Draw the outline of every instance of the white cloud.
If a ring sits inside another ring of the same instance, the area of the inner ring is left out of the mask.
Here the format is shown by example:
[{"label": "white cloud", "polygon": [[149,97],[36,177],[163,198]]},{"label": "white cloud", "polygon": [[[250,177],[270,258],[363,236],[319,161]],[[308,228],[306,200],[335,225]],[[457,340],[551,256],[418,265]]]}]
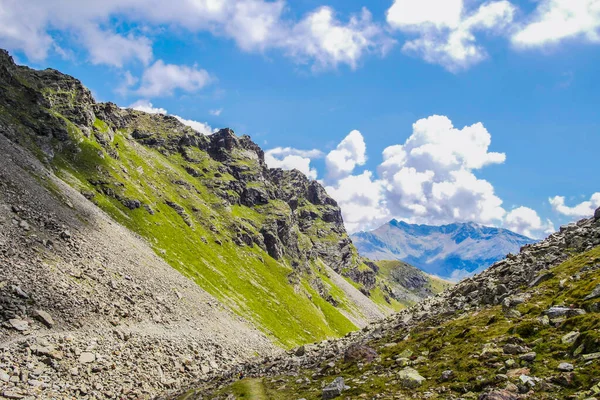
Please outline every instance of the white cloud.
[{"label": "white cloud", "polygon": [[151,114],[159,114],[168,115],[167,110],[163,108],[155,107],[153,105],[150,101],[141,99],[135,102],[128,106],[127,108],[133,109],[139,111],[145,112]]},{"label": "white cloud", "polygon": [[512,210],[513,211],[508,212],[505,218],[504,225],[508,229],[529,237],[538,238],[542,234],[548,234],[554,232],[555,229],[553,223],[549,220],[543,222],[535,210],[530,208],[521,206]]},{"label": "white cloud", "polygon": [[170,64],[165,64],[162,60],[158,60],[152,65],[143,71],[140,87],[135,91],[140,95],[148,97],[170,96],[178,89],[187,92],[194,92],[203,88],[213,80],[210,75],[205,69],[200,69],[196,66],[192,67]]},{"label": "white cloud", "polygon": [[502,200],[496,193],[491,183],[476,176],[475,172],[489,165],[502,164],[506,158],[506,154],[490,151],[491,135],[481,122],[457,130],[448,117],[435,115],[415,122],[411,136],[404,143],[387,147],[383,152],[383,159],[378,168],[377,176],[368,170],[353,174],[356,166],[364,164],[366,148],[362,135],[357,131],[347,137],[327,157],[327,192],[340,203],[347,230],[371,229],[382,223],[394,218],[413,223],[438,224],[470,221],[488,225],[503,225],[529,235],[540,236],[553,226],[550,221],[542,222],[535,211],[521,207],[508,213],[502,206]]},{"label": "white cloud", "polygon": [[[166,109],[162,108],[154,107],[152,103],[147,100],[138,100],[126,108],[129,108],[140,111],[152,114],[157,114],[170,115]],[[177,115],[171,115],[182,123],[203,134],[208,135],[214,133],[216,130],[211,127],[206,123],[203,123],[198,121],[185,119]]]},{"label": "white cloud", "polygon": [[271,168],[281,168],[287,170],[296,169],[306,175],[310,179],[317,179],[317,169],[311,168],[310,164],[311,160],[322,157],[323,153],[318,150],[300,150],[288,147],[284,148],[279,147],[265,151],[265,163]]},{"label": "white cloud", "polygon": [[589,201],[585,201],[572,207],[567,206],[565,203],[565,197],[561,196],[556,196],[549,199],[550,204],[555,211],[563,215],[570,217],[576,218],[591,217],[594,213],[597,208],[600,207],[600,192],[599,192],[592,195]]},{"label": "white cloud", "polygon": [[94,64],[103,64],[117,67],[121,67],[128,62],[136,59],[147,65],[153,59],[152,43],[148,38],[141,36],[135,36],[131,33],[125,36],[120,35],[109,31],[105,31],[93,26],[89,26],[82,29],[82,40],[89,52],[90,56],[90,61]]},{"label": "white cloud", "polygon": [[390,219],[390,215],[385,205],[385,189],[382,181],[375,179],[371,171],[364,171],[362,174],[346,176],[333,184],[326,187],[326,191],[337,201],[342,211],[345,225],[348,231],[352,232],[363,229],[373,228],[378,224],[382,223]]},{"label": "white cloud", "polygon": [[[27,0],[4,0],[0,5],[0,46],[25,52],[28,58],[37,61],[43,60],[52,49],[63,43],[79,43],[89,53],[91,62],[120,67],[136,59],[148,65],[152,60],[151,39],[152,32],[158,32],[160,27],[173,26],[187,33],[209,32],[216,36],[233,40],[241,50],[252,52],[262,52],[272,49],[278,49],[301,62],[314,64],[316,68],[335,67],[343,63],[355,68],[361,58],[370,53],[384,53],[393,43],[384,30],[372,21],[370,13],[366,9],[344,21],[339,19],[331,7],[319,7],[298,20],[285,15],[288,5],[284,0],[209,0],[166,2],[159,0]],[[141,30],[149,33],[145,36],[121,28],[128,26],[141,26]],[[115,20],[122,22],[118,30],[114,25]]]},{"label": "white cloud", "polygon": [[458,26],[462,17],[463,5],[463,0],[422,0],[418,1],[412,0],[395,0],[393,4],[387,11],[387,20],[392,26],[403,29],[419,31],[423,25],[428,25],[438,28],[454,28]]},{"label": "white cloud", "polygon": [[346,25],[336,18],[334,10],[329,7],[321,7],[310,13],[294,27],[289,35],[284,39],[282,43],[289,53],[301,60],[306,59],[315,60],[315,68],[322,68],[335,67],[339,64],[346,64],[355,69],[358,61],[367,53],[377,52],[383,55],[394,45],[395,41],[389,38],[380,27],[372,22],[372,17],[369,11],[363,7],[361,14],[352,16]]},{"label": "white cloud", "polygon": [[462,0],[396,0],[387,13],[387,20],[390,26],[409,34],[419,34],[417,38],[406,42],[403,47],[403,51],[415,54],[430,63],[443,65],[446,69],[454,72],[465,69],[487,58],[487,52],[483,47],[477,44],[476,32],[485,32],[495,34],[503,33],[513,20],[516,9],[509,1],[503,0],[484,3],[477,10],[468,13]]},{"label": "white cloud", "polygon": [[366,146],[362,134],[357,130],[353,130],[339,143],[336,149],[331,151],[326,157],[327,177],[329,180],[340,179],[351,174],[356,166],[364,165],[367,159],[366,154]]},{"label": "white cloud", "polygon": [[223,108],[218,108],[220,109],[215,109],[209,110],[209,114],[210,114],[214,116],[220,116],[223,110]]},{"label": "white cloud", "polygon": [[568,39],[580,38],[593,43],[600,43],[600,1],[596,0],[541,0],[531,21],[512,36],[512,41],[516,46],[524,48],[529,47],[537,47],[555,44]]}]

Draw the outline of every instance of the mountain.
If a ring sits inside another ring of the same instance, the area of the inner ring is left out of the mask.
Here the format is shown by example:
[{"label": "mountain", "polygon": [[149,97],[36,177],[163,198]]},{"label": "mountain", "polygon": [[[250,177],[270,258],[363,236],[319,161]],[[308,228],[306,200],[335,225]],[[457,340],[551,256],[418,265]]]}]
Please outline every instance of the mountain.
[{"label": "mountain", "polygon": [[230,373],[243,372],[244,380],[231,379],[229,375],[220,375],[186,392],[186,399],[270,398],[277,399],[374,399],[470,399],[493,400],[542,399],[597,399],[600,388],[600,208],[594,217],[566,226],[539,243],[524,246],[520,253],[510,255],[476,276],[466,279],[444,292],[341,339],[304,346],[275,357],[238,367]]},{"label": "mountain", "polygon": [[[230,128],[205,136],[169,116],[123,109],[111,103],[98,103],[79,80],[52,69],[40,71],[16,65],[8,53],[0,50],[0,309],[0,395],[9,398],[148,398],[230,368],[253,357],[277,354],[281,349],[345,335],[441,290],[443,286],[409,266],[382,268],[360,257],[345,230],[339,207],[319,183],[298,172],[267,168],[262,150],[247,136],[237,136]],[[417,274],[419,278],[406,281],[399,277]]]},{"label": "mountain", "polygon": [[457,223],[441,226],[419,225],[408,224],[401,221],[393,220],[370,232],[358,232],[351,236],[353,242],[362,256],[375,260],[401,260],[413,265],[429,273],[448,278],[459,278],[472,273],[481,271],[510,253],[516,253],[524,245],[534,243],[534,240],[505,229],[484,226],[472,223]]}]

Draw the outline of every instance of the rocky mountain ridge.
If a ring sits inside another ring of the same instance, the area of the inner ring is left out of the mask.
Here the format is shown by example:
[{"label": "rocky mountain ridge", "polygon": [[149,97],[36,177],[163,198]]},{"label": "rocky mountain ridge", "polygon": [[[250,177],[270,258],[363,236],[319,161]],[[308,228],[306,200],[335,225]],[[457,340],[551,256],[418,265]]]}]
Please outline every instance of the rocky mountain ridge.
[{"label": "rocky mountain ridge", "polygon": [[342,336],[440,289],[421,278],[409,290],[411,298],[398,300],[375,269],[360,258],[344,228],[339,207],[317,183],[298,172],[267,168],[262,150],[247,136],[238,137],[227,128],[206,137],[169,116],[123,109],[111,103],[97,103],[79,80],[51,69],[40,71],[16,65],[6,51],[0,51],[0,258],[3,273],[0,277],[0,395],[9,398],[149,398],[226,370],[256,355],[266,356],[303,343]]},{"label": "rocky mountain ridge", "polygon": [[484,226],[472,223],[457,223],[439,226],[409,224],[402,221],[393,220],[370,232],[359,232],[352,235],[353,242],[362,256],[375,260],[401,260],[413,265],[429,273],[448,278],[461,278],[481,271],[511,253],[516,253],[522,246],[536,241],[505,229]]},{"label": "rocky mountain ridge", "polygon": [[480,274],[465,280],[438,295],[341,339],[301,347],[282,355],[246,365],[243,372],[247,379],[233,382],[227,375],[215,377],[187,394],[188,399],[225,398],[232,393],[245,394],[258,386],[272,398],[328,399],[333,398],[408,398],[506,400],[518,399],[595,398],[600,392],[600,236],[600,208],[594,217],[566,226],[539,243],[524,246],[518,254],[510,255]]}]

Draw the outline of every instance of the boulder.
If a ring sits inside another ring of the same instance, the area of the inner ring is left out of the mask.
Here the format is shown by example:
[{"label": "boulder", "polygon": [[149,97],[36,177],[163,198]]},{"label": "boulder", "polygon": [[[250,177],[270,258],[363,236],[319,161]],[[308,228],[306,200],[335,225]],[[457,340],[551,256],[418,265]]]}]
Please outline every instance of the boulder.
[{"label": "boulder", "polygon": [[557,370],[563,372],[570,372],[574,370],[574,366],[573,365],[569,363],[563,362],[558,365]]},{"label": "boulder", "polygon": [[378,356],[377,352],[372,348],[368,346],[361,344],[353,344],[345,351],[344,356],[344,362],[349,363],[362,362],[369,363],[375,360]]},{"label": "boulder", "polygon": [[555,276],[552,272],[546,272],[539,275],[535,278],[529,283],[529,287],[534,287],[548,280]]},{"label": "boulder", "polygon": [[600,220],[600,208],[596,209],[594,217],[595,221]]},{"label": "boulder", "polygon": [[509,344],[511,343],[507,344],[503,347],[503,349],[504,353],[513,355],[526,353],[529,350],[525,347],[520,345],[514,344]]},{"label": "boulder", "polygon": [[398,377],[400,382],[403,387],[411,389],[419,386],[427,379],[420,375],[418,371],[410,367],[406,367],[398,373]]},{"label": "boulder", "polygon": [[591,300],[600,297],[600,284],[593,289],[591,293],[584,298],[584,300]]},{"label": "boulder", "polygon": [[535,352],[529,352],[520,356],[519,358],[524,361],[529,362],[533,362],[535,359],[537,355]]},{"label": "boulder", "polygon": [[338,376],[334,381],[325,387],[322,392],[322,400],[333,399],[339,397],[346,388],[344,378]]},{"label": "boulder", "polygon": [[96,359],[96,357],[94,353],[88,352],[82,352],[79,358],[79,362],[83,364],[86,364],[94,362]]},{"label": "boulder", "polygon": [[20,319],[10,319],[8,322],[13,328],[19,331],[24,331],[28,330],[29,326],[28,322]]},{"label": "boulder", "polygon": [[45,311],[40,309],[36,309],[38,310],[34,310],[33,316],[49,328],[53,327],[55,323],[51,315]]},{"label": "boulder", "polygon": [[554,306],[549,308],[549,309],[545,311],[545,315],[546,315],[551,319],[563,317],[571,317],[586,314],[585,310],[579,309],[575,309],[567,307],[559,306]]},{"label": "boulder", "polygon": [[576,331],[573,331],[568,333],[561,338],[561,342],[564,344],[572,344],[579,338],[580,334],[580,333]]}]

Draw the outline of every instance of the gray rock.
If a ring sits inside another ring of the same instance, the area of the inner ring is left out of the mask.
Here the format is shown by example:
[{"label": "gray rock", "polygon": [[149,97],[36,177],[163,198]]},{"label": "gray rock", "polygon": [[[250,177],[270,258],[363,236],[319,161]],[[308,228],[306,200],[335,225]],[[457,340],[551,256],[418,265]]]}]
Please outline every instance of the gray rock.
[{"label": "gray rock", "polygon": [[448,381],[454,377],[454,372],[451,370],[447,370],[442,372],[441,379],[443,381]]},{"label": "gray rock", "polygon": [[2,396],[8,399],[22,399],[26,396],[23,395],[19,392],[15,390],[12,390],[8,389],[10,390],[5,390],[2,394]]},{"label": "gray rock", "polygon": [[10,377],[5,371],[1,370],[0,371],[0,381],[4,382],[8,382],[10,379]]},{"label": "gray rock", "polygon": [[304,356],[306,352],[305,347],[306,346],[301,346],[297,348],[294,354],[299,357],[300,357]]},{"label": "gray rock", "polygon": [[524,354],[519,357],[521,360],[529,362],[533,362],[535,359],[537,355],[535,352],[529,352]]},{"label": "gray rock", "polygon": [[593,289],[591,293],[584,298],[584,300],[591,300],[600,297],[600,284]]},{"label": "gray rock", "polygon": [[529,350],[525,347],[520,345],[512,344],[508,343],[510,344],[506,344],[503,348],[504,353],[513,355],[525,353]]},{"label": "gray rock", "polygon": [[595,221],[600,220],[600,208],[596,209],[594,217]]},{"label": "gray rock", "polygon": [[583,355],[582,358],[585,362],[590,361],[598,359],[600,359],[600,352],[596,352],[598,353],[592,353]]},{"label": "gray rock", "polygon": [[90,352],[82,352],[79,358],[79,362],[83,364],[91,363],[95,361],[96,359],[96,357],[94,353]]},{"label": "gray rock", "polygon": [[576,331],[573,331],[568,333],[561,338],[561,342],[564,344],[572,344],[579,338],[580,334],[580,333]]},{"label": "gray rock", "polygon": [[410,367],[406,367],[398,373],[398,377],[400,382],[403,387],[408,388],[415,388],[421,385],[421,384],[427,379],[420,375],[418,371]]},{"label": "gray rock", "polygon": [[564,363],[560,363],[558,367],[557,366],[558,371],[565,372],[570,372],[574,370],[574,366],[573,365],[569,363],[563,362]]},{"label": "gray rock", "polygon": [[36,318],[45,325],[50,328],[54,326],[55,323],[53,319],[50,314],[43,310],[39,309],[35,310],[34,309],[33,316]]},{"label": "gray rock", "polygon": [[9,319],[9,324],[15,329],[19,331],[24,331],[28,330],[29,326],[28,322],[20,319]]},{"label": "gray rock", "polygon": [[15,294],[20,297],[26,299],[30,298],[29,297],[29,295],[18,286],[12,286],[12,288]]},{"label": "gray rock", "polygon": [[332,383],[323,388],[322,395],[322,399],[326,400],[329,399],[333,399],[340,396],[346,388],[344,378],[338,376]]},{"label": "gray rock", "polygon": [[573,309],[568,307],[558,306],[554,306],[549,308],[549,309],[545,311],[545,315],[546,315],[551,319],[563,317],[571,317],[586,314],[585,310],[581,309]]},{"label": "gray rock", "polygon": [[551,279],[554,275],[552,272],[546,272],[539,275],[535,278],[529,283],[529,287],[534,287],[538,285],[547,280]]}]

